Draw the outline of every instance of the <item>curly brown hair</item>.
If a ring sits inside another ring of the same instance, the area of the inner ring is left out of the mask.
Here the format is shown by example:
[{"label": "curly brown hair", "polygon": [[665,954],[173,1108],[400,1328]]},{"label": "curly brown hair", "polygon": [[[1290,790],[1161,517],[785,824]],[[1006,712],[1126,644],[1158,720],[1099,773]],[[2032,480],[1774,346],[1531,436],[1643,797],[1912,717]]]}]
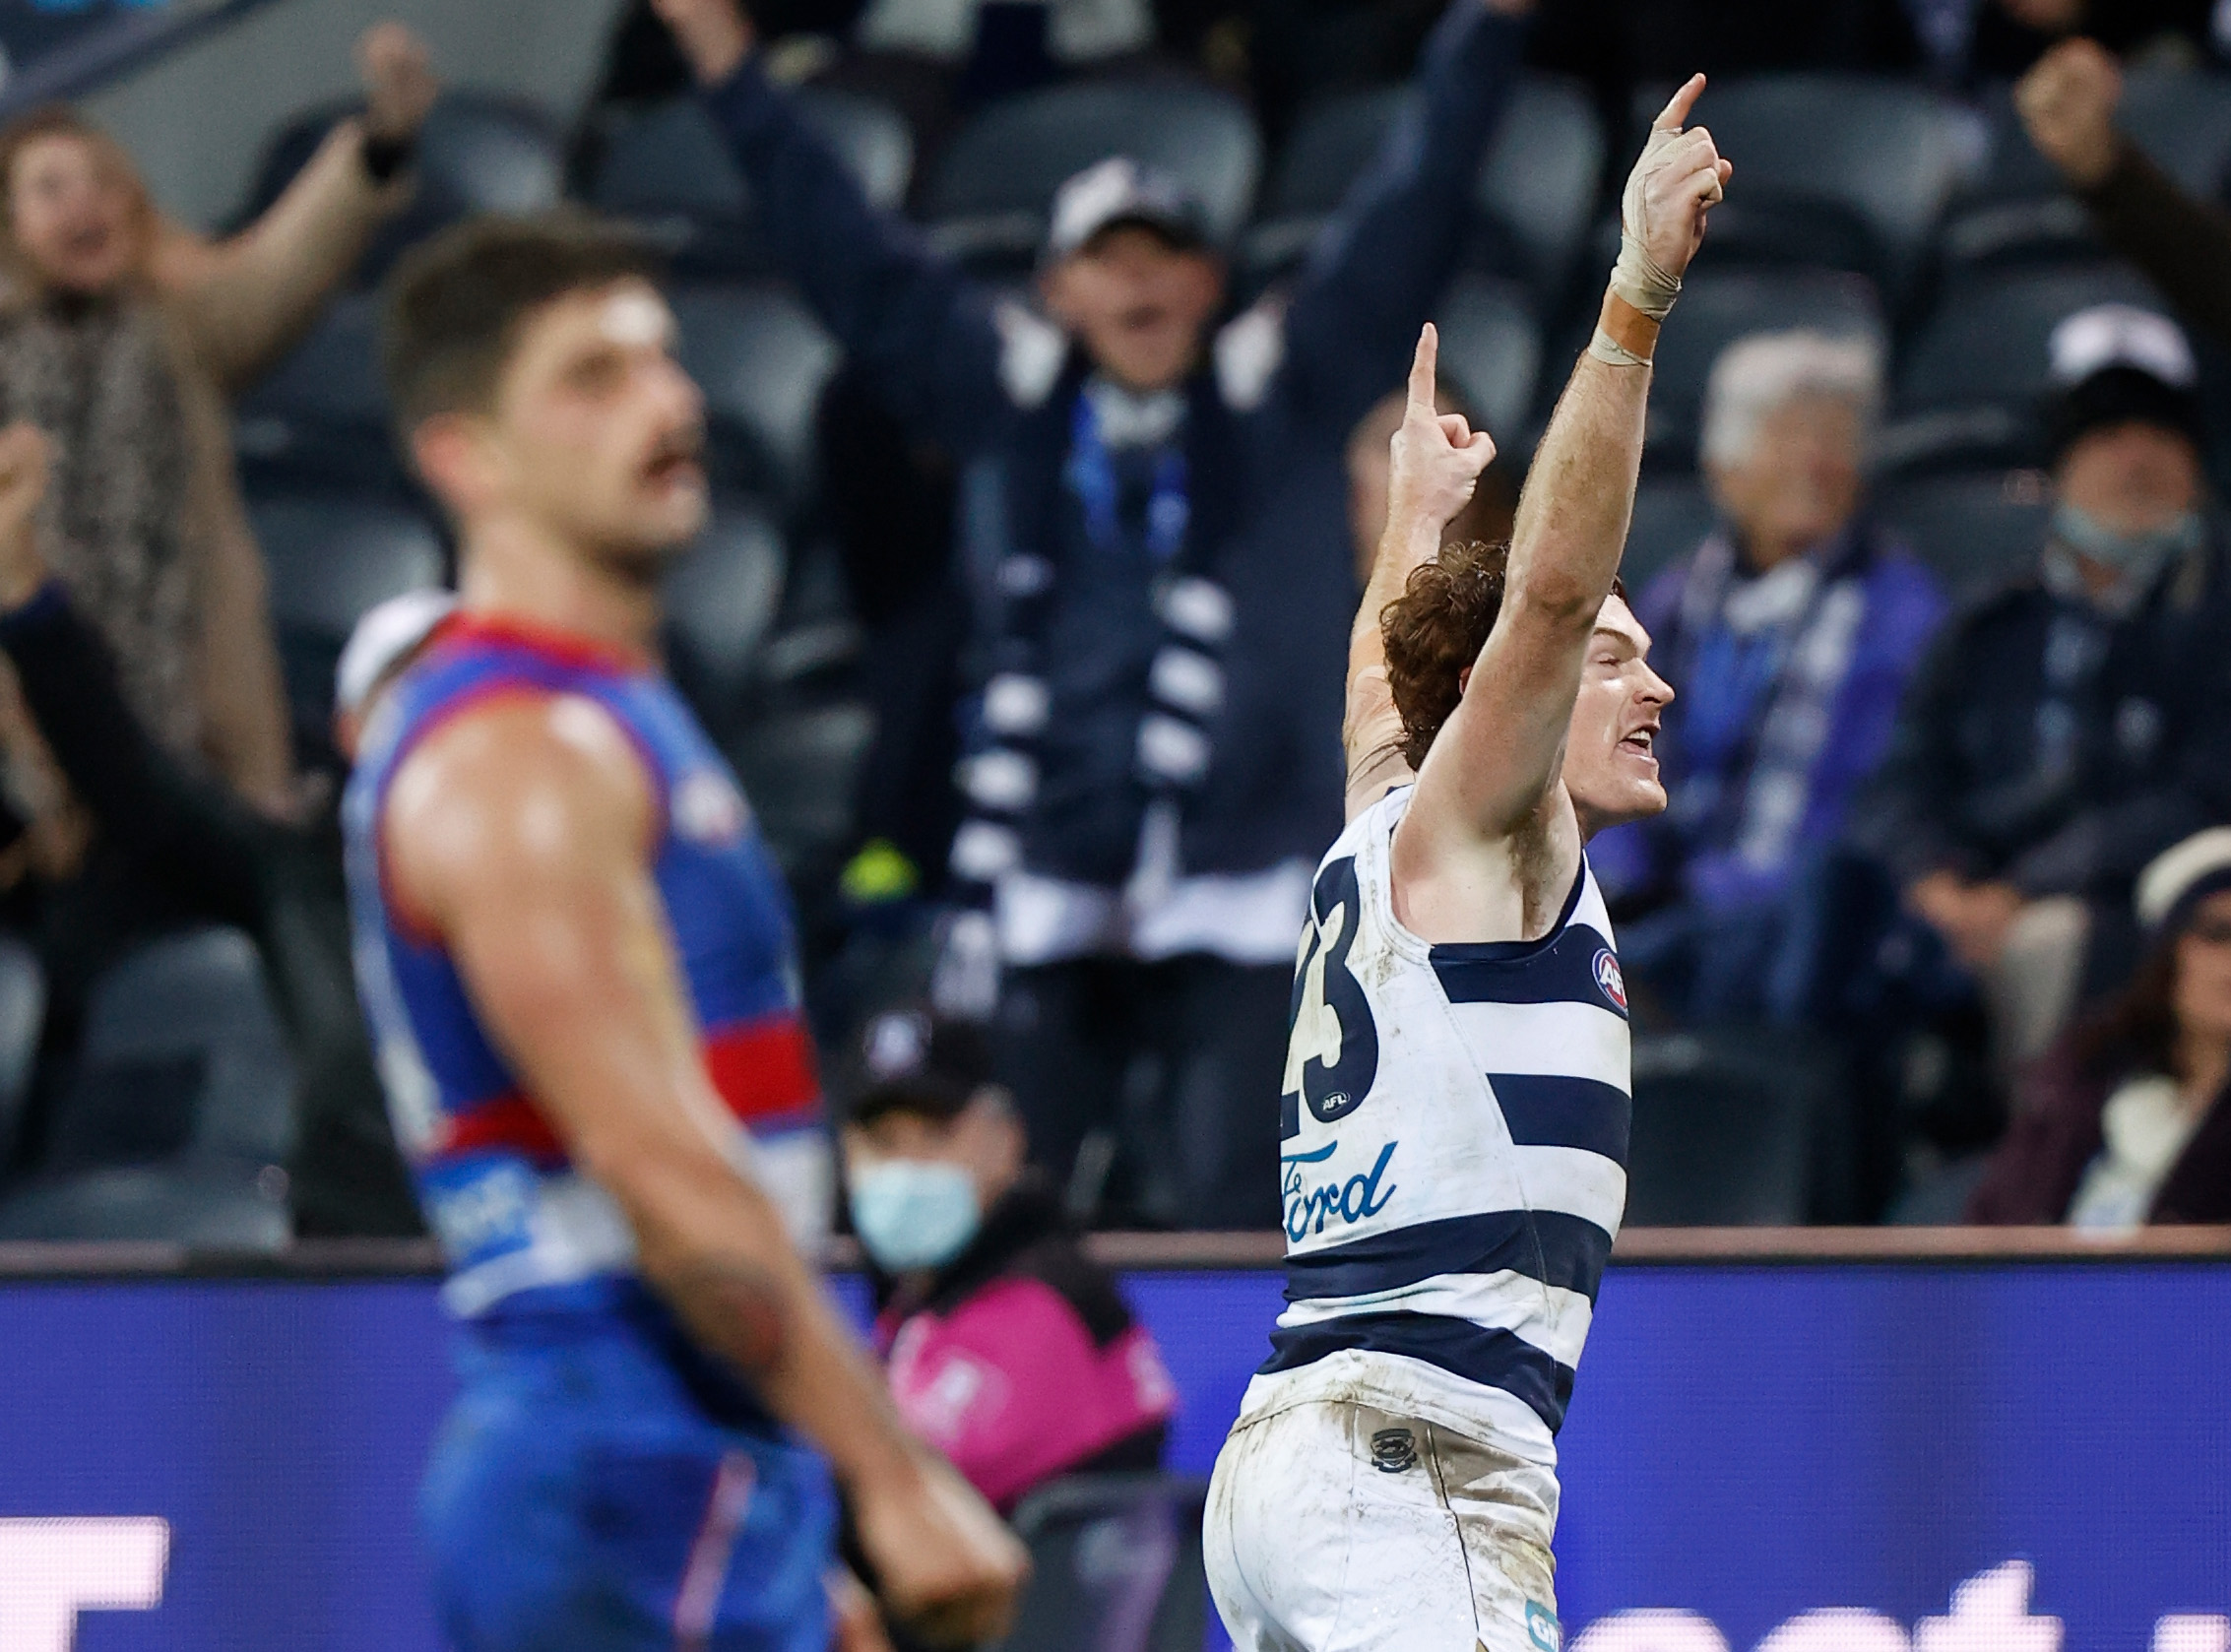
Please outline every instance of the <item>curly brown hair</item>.
[{"label": "curly brown hair", "polygon": [[[1413,570],[1402,595],[1382,610],[1380,621],[1390,690],[1405,731],[1398,751],[1414,771],[1421,768],[1434,740],[1461,699],[1461,673],[1476,662],[1495,626],[1503,603],[1511,547],[1508,540],[1491,543],[1476,540],[1444,544],[1435,559]],[[1615,575],[1613,593],[1625,600],[1625,587]]]}]

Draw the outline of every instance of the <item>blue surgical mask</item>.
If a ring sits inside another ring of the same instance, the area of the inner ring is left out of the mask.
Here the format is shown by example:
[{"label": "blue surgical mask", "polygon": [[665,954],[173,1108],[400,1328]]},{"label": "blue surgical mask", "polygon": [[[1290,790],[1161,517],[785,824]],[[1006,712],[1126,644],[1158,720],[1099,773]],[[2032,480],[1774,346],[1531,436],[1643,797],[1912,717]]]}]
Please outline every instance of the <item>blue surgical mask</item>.
[{"label": "blue surgical mask", "polygon": [[2053,511],[2052,532],[2065,545],[2141,585],[2148,585],[2170,561],[2189,552],[2204,540],[2206,529],[2198,511],[2187,511],[2156,530],[2126,534],[2110,528],[2076,506],[2061,500]]},{"label": "blue surgical mask", "polygon": [[887,1273],[901,1273],[940,1268],[960,1254],[979,1232],[982,1214],[974,1179],[964,1168],[943,1162],[895,1159],[865,1167],[848,1175],[849,1201],[854,1228],[871,1258]]}]

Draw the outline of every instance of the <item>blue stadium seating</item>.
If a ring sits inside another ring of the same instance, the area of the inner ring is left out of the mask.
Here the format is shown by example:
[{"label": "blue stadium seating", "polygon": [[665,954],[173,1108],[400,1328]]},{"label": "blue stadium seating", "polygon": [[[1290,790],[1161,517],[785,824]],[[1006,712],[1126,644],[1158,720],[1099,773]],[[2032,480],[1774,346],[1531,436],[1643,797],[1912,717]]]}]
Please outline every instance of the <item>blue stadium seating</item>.
[{"label": "blue stadium seating", "polygon": [[814,483],[814,417],[822,391],[839,364],[839,349],[797,299],[774,286],[731,286],[702,284],[677,288],[671,296],[680,328],[680,359],[705,392],[714,474],[722,483],[772,497],[791,511],[803,505]]},{"label": "blue stadium seating", "polygon": [[0,1238],[159,1239],[231,1248],[276,1249],[289,1237],[281,1169],[294,1138],[293,1075],[254,945],[239,931],[207,927],[153,942],[112,968],[93,988],[77,1071],[54,1107],[42,1175],[0,1206]]},{"label": "blue stadium seating", "polygon": [[1097,161],[1121,153],[1167,169],[1184,180],[1205,204],[1213,235],[1227,245],[1236,238],[1252,205],[1261,167],[1261,141],[1248,111],[1229,95],[1188,81],[1091,81],[1015,97],[990,106],[958,135],[936,167],[924,203],[940,244],[975,267],[995,273],[1027,269],[1037,255],[1053,193],[1070,175]]},{"label": "blue stadium seating", "polygon": [[1894,406],[1898,415],[1883,436],[1884,462],[1901,469],[2020,465],[2037,461],[2042,434],[2037,412],[2049,380],[2048,343],[2053,330],[2066,316],[2095,303],[2121,302],[2160,309],[2160,299],[2137,275],[2116,265],[2078,269],[2016,270],[1980,274],[1952,290],[1915,338],[1897,379]]},{"label": "blue stadium seating", "polygon": [[[672,255],[680,272],[697,277],[762,274],[767,264],[752,222],[749,189],[697,99],[686,97],[618,112],[609,119],[587,196],[598,209],[638,222]],[[914,142],[904,118],[873,98],[808,88],[798,94],[800,112],[825,136],[872,203],[889,210],[902,206],[913,178]]]},{"label": "blue stadium seating", "polygon": [[1440,373],[1462,390],[1474,413],[1503,449],[1516,454],[1526,435],[1543,354],[1539,331],[1525,289],[1508,281],[1466,274],[1458,278],[1436,307],[1436,322],[1441,335]]}]

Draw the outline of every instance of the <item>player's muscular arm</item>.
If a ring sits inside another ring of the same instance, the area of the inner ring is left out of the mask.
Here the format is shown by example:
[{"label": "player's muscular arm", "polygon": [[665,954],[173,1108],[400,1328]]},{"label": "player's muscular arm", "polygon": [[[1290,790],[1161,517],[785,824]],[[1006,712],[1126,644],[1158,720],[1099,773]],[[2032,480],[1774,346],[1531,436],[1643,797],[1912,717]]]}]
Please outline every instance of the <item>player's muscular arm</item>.
[{"label": "player's muscular arm", "polygon": [[[1566,734],[1589,641],[1624,551],[1637,477],[1656,329],[1702,238],[1705,215],[1731,171],[1703,128],[1682,129],[1704,83],[1700,75],[1681,89],[1660,115],[1623,197],[1623,246],[1595,341],[1580,359],[1539,448],[1518,507],[1504,604],[1460,702],[1430,752],[1410,813],[1409,855],[1464,854],[1468,845],[1498,844],[1542,823],[1546,809],[1563,860],[1577,853],[1578,835],[1558,784]],[[1570,863],[1551,873],[1560,882],[1570,878]]]},{"label": "player's muscular arm", "polygon": [[443,935],[490,1033],[581,1169],[612,1195],[633,1227],[643,1277],[669,1302],[697,1339],[747,1377],[773,1410],[818,1444],[856,1500],[863,1539],[895,1612],[947,1638],[995,1633],[1022,1566],[1020,1552],[978,1498],[905,1435],[880,1383],[789,1239],[775,1204],[730,1161],[733,1126],[704,1070],[663,910],[646,863],[654,806],[637,756],[606,714],[583,699],[519,697],[458,719],[410,757],[393,785],[384,825],[393,891],[401,905]]},{"label": "player's muscular arm", "polygon": [[1403,731],[1388,680],[1381,617],[1385,608],[1402,595],[1413,572],[1436,557],[1446,526],[1464,509],[1497,449],[1486,431],[1472,431],[1463,415],[1440,415],[1436,404],[1437,331],[1430,322],[1423,330],[1410,374],[1405,421],[1393,438],[1387,521],[1352,631],[1343,737],[1347,761],[1347,813],[1350,820],[1414,776],[1399,749]]}]

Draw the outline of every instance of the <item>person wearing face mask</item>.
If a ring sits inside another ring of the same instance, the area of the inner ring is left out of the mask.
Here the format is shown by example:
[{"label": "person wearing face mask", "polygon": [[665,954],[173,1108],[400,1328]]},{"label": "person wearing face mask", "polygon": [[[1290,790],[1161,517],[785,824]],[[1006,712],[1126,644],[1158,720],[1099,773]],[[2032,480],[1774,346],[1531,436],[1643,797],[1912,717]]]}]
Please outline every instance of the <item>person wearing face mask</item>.
[{"label": "person wearing face mask", "polygon": [[1705,401],[1701,464],[1721,522],[1693,554],[1650,583],[1635,608],[1683,694],[1667,710],[1657,748],[1671,802],[1667,814],[1601,834],[1590,855],[1623,921],[1623,962],[1671,1011],[1696,1021],[1801,1014],[1812,969],[1804,942],[1807,870],[1842,833],[1852,797],[1887,750],[1899,697],[1944,611],[1933,577],[1865,511],[1866,465],[1882,385],[1880,349],[1870,341],[1800,331],[1754,335],[1732,344],[1714,364]]},{"label": "person wearing face mask", "polygon": [[871,1267],[879,1304],[875,1334],[900,1415],[1003,1513],[1039,1485],[1070,1473],[1153,1470],[1160,1464],[1177,1394],[1150,1332],[1134,1321],[1112,1275],[1088,1257],[1044,1177],[1026,1167],[1022,1126],[1005,1092],[993,1083],[989,1048],[982,1031],[964,1022],[904,1010],[872,1019],[861,1044],[863,1084],[847,1112],[842,1140],[850,1214]]},{"label": "person wearing face mask", "polygon": [[2231,732],[2221,715],[2231,663],[2231,568],[2206,511],[2196,367],[2184,334],[2162,315],[2109,304],[2068,317],[2050,341],[2057,393],[2049,409],[2054,508],[2036,571],[1967,608],[1942,634],[1903,708],[1892,751],[1853,840],[1893,874],[1907,910],[1932,930],[1980,986],[2003,1079],[2042,1052],[2092,984],[2111,985],[2135,957],[2123,917],[2138,872],[2167,846],[2231,814]]}]

